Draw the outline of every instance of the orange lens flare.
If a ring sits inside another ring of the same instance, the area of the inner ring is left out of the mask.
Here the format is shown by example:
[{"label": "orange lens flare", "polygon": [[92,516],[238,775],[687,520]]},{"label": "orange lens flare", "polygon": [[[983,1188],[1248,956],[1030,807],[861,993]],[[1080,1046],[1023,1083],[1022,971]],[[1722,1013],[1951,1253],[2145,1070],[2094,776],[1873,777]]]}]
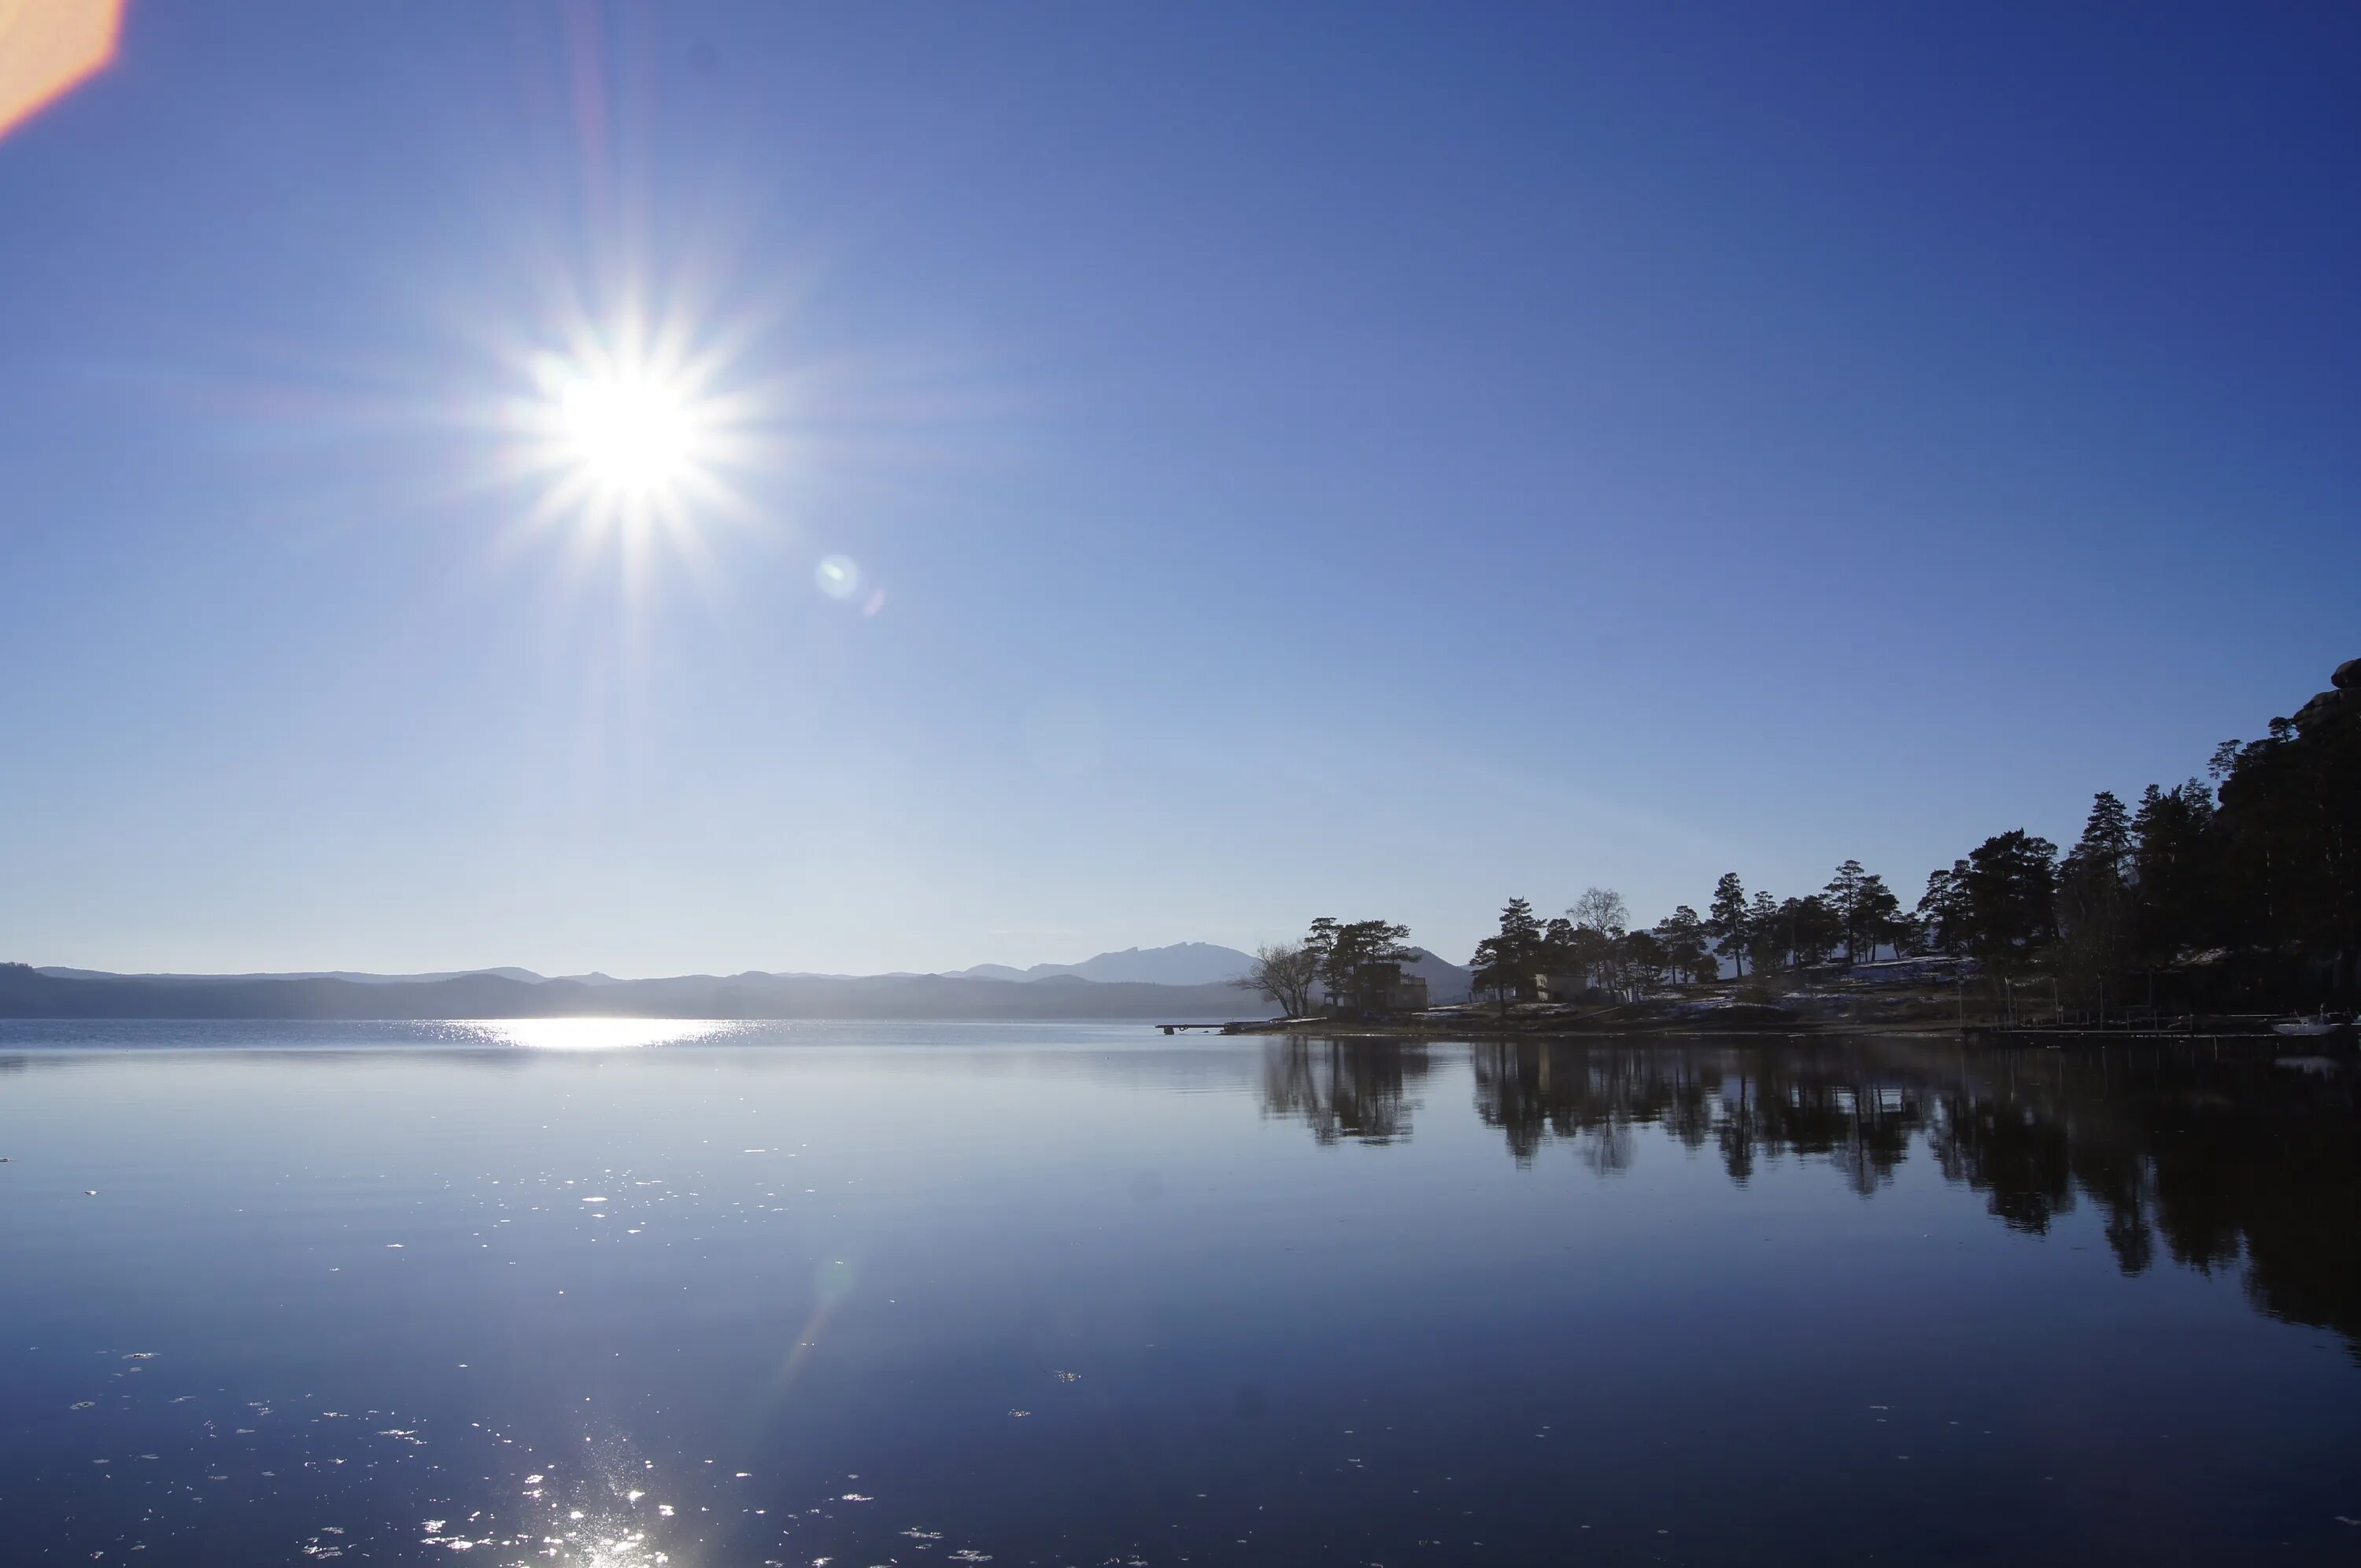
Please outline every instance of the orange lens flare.
[{"label": "orange lens flare", "polygon": [[115,52],[123,0],[0,0],[0,138],[5,137],[109,63]]}]

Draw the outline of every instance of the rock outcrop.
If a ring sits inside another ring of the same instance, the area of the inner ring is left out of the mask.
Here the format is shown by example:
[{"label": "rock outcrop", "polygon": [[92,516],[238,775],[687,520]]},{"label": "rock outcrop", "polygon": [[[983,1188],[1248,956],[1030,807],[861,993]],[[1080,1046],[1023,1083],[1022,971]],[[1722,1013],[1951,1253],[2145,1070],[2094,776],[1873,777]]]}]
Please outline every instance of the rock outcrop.
[{"label": "rock outcrop", "polygon": [[2332,689],[2316,694],[2293,715],[2293,721],[2300,729],[2313,729],[2343,718],[2361,718],[2361,657],[2338,665],[2332,676]]}]

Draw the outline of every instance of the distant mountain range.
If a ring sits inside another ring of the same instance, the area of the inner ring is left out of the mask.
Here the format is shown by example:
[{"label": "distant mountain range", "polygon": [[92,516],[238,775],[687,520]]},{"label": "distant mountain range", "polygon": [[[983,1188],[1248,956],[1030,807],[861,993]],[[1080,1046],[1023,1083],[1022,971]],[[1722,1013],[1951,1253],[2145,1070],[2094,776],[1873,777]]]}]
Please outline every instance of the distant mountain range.
[{"label": "distant mountain range", "polygon": [[[1130,981],[1173,985],[1222,983],[1246,973],[1254,961],[1247,953],[1217,945],[1190,942],[1153,948],[1133,948],[1102,954],[1075,964],[1038,964],[1023,970],[986,963],[956,972],[961,977],[1033,982],[1047,978],[1068,977],[1095,981]],[[1472,989],[1472,972],[1425,949],[1413,948],[1414,959],[1403,968],[1427,980],[1431,1003],[1439,1004],[1467,1000]]]},{"label": "distant mountain range", "polygon": [[1472,993],[1473,970],[1455,964],[1422,948],[1413,948],[1413,960],[1403,966],[1405,972],[1422,977],[1428,981],[1430,1005],[1441,1005],[1468,1001]]},{"label": "distant mountain range", "polygon": [[[404,975],[339,971],[223,975],[122,974],[83,969],[0,964],[0,1017],[419,1019],[607,1015],[669,1017],[978,1019],[1138,1018],[1179,1020],[1268,1016],[1271,1007],[1229,983],[1253,961],[1238,950],[1202,942],[1101,954],[1078,963],[1016,968],[983,964],[958,973],[854,976],[764,972],[624,980],[598,973],[552,979],[518,967]],[[1409,970],[1427,978],[1434,1003],[1466,1000],[1469,972],[1420,948]]]},{"label": "distant mountain range", "polygon": [[1191,985],[1223,983],[1245,974],[1254,962],[1250,955],[1235,949],[1206,943],[1188,942],[1153,948],[1134,948],[1101,954],[1074,964],[1037,964],[1022,970],[997,964],[980,964],[956,973],[961,977],[1014,981],[1030,981],[1062,976],[1092,981]]},{"label": "distant mountain range", "polygon": [[[36,973],[56,979],[98,981],[132,981],[192,984],[216,984],[267,981],[332,980],[367,985],[437,982],[476,974],[492,975],[526,983],[543,983],[546,978],[533,971],[515,967],[501,967],[484,970],[393,975],[350,971],[301,971],[214,975],[171,973],[126,974],[60,966],[38,966]],[[607,976],[577,976],[587,983],[607,983]]]},{"label": "distant mountain range", "polygon": [[[1146,949],[1136,948],[1104,953],[1072,964],[1037,964],[1022,970],[1005,965],[981,964],[939,977],[1027,981],[1062,977],[1094,981],[1188,986],[1223,984],[1246,972],[1253,960],[1249,955],[1226,947],[1191,942]],[[401,974],[353,971],[296,971],[229,974],[125,973],[58,966],[40,966],[35,971],[49,978],[85,981],[130,981],[199,985],[280,981],[337,981],[360,985],[423,984],[486,974],[533,985],[568,981],[597,988],[637,983],[598,972],[553,978],[519,967]],[[906,970],[881,976],[749,971],[772,980],[924,979]]]},{"label": "distant mountain range", "polygon": [[422,1019],[622,1016],[695,1018],[1086,1019],[1194,1020],[1268,1016],[1270,1008],[1229,985],[1176,986],[1094,982],[1060,976],[1022,986],[994,980],[930,975],[850,977],[777,975],[753,971],[730,976],[689,976],[592,983],[572,979],[522,981],[486,971],[437,979],[51,976],[18,964],[0,964],[0,1018]]}]

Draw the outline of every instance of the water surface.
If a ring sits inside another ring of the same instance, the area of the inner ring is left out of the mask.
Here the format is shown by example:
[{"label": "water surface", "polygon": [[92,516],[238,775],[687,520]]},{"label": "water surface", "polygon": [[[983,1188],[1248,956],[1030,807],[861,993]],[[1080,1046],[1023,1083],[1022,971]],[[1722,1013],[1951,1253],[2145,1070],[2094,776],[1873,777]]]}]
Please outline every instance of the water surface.
[{"label": "water surface", "polygon": [[1575,1047],[1165,1039],[1136,1026],[589,1024],[0,1025],[0,1519],[10,1562],[647,1563],[1146,1563],[2335,1562],[2361,1559],[2361,1127],[2345,1072],[2194,1047],[2004,1054],[1909,1042]]}]

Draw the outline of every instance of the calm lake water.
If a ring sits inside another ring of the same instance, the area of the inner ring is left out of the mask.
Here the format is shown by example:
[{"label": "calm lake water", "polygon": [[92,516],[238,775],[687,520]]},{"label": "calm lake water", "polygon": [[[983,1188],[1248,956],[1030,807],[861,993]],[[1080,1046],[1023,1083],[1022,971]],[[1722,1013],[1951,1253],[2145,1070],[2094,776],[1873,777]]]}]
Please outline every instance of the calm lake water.
[{"label": "calm lake water", "polygon": [[2361,1562],[2361,1127],[2352,1077],[2189,1048],[2004,1054],[1910,1042],[1561,1047],[1163,1039],[1139,1026],[583,1023],[468,1025],[0,1025],[0,1558],[250,1565],[322,1560],[624,1564],[1847,1563]]}]

